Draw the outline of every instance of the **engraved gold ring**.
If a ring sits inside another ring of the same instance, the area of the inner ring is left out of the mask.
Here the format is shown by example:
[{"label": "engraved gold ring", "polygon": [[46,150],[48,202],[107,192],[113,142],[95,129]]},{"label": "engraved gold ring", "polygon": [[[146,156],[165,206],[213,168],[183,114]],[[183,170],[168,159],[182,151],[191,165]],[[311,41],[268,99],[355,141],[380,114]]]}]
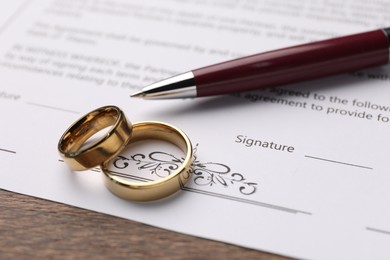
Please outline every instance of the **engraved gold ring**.
[{"label": "engraved gold ring", "polygon": [[[66,130],[60,139],[58,145],[58,149],[60,154],[63,159],[69,166],[72,170],[79,171],[89,169],[99,165],[103,162],[115,157],[119,154],[126,145],[130,138],[132,133],[132,124],[126,118],[122,110],[115,106],[105,106],[90,112],[82,117]],[[111,127],[106,134],[87,146],[86,142],[94,135],[107,127]]]},{"label": "engraved gold ring", "polygon": [[181,166],[168,176],[161,179],[142,183],[125,181],[121,178],[110,173],[108,167],[112,162],[112,160],[104,162],[101,166],[104,174],[105,184],[108,189],[114,194],[126,200],[143,201],[148,201],[160,199],[168,196],[179,190],[189,179],[191,172],[191,168],[190,168],[193,158],[192,144],[186,134],[179,129],[171,125],[165,123],[152,121],[146,121],[133,124],[133,133],[129,144],[137,141],[149,139],[155,139],[164,140],[178,146],[185,154],[185,159]]}]

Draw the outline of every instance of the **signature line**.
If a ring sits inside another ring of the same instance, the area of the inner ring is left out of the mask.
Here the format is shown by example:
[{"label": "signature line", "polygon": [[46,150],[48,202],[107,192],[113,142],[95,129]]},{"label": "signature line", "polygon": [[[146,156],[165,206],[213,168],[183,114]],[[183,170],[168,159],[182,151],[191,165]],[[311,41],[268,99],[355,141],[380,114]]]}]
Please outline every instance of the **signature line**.
[{"label": "signature line", "polygon": [[0,151],[12,153],[14,153],[15,155],[16,151],[9,150],[0,148]]},{"label": "signature line", "polygon": [[374,169],[371,167],[360,165],[348,163],[334,160],[332,160],[324,158],[317,157],[306,155],[304,156],[307,158],[319,160],[335,163],[351,166],[356,167],[372,170]]}]

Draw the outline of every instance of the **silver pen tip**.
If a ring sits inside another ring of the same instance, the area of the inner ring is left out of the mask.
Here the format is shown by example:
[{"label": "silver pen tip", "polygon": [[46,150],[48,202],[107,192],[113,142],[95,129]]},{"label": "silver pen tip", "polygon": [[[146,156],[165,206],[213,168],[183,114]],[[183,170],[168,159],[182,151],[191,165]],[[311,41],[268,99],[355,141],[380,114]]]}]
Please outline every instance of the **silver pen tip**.
[{"label": "silver pen tip", "polygon": [[130,97],[142,98],[146,95],[145,94],[143,91],[140,91],[136,92],[130,95]]},{"label": "silver pen tip", "polygon": [[140,91],[134,93],[129,96],[131,97],[147,99],[162,99],[181,98],[196,97],[197,92],[196,91],[196,87],[194,79],[194,74],[191,72],[185,72],[187,73],[180,74],[164,80],[156,82],[146,86]]}]

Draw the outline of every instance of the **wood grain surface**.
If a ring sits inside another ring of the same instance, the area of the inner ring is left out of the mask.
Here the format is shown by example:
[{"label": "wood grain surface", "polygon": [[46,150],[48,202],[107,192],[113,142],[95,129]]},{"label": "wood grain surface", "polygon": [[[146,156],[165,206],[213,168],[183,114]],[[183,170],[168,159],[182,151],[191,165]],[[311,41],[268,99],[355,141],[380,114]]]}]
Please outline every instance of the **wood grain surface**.
[{"label": "wood grain surface", "polygon": [[1,209],[0,214],[0,259],[43,259],[84,259],[88,258],[99,259],[113,258],[118,259],[151,259],[155,257],[162,259],[251,259],[280,260],[288,258],[214,241],[199,238],[157,228],[132,221],[45,200],[0,190]]}]

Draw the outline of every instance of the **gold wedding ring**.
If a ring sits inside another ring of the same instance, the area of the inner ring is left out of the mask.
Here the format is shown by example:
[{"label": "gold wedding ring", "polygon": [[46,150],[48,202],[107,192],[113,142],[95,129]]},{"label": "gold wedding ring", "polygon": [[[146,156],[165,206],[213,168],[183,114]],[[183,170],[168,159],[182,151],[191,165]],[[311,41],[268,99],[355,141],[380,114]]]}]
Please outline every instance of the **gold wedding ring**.
[{"label": "gold wedding ring", "polygon": [[[122,110],[115,106],[106,106],[97,109],[87,114],[74,123],[61,137],[58,144],[58,149],[61,156],[71,169],[77,171],[89,169],[99,165],[103,170],[106,187],[114,194],[124,199],[139,201],[147,201],[160,199],[170,195],[179,190],[188,180],[190,176],[193,157],[192,145],[185,133],[173,126],[165,123],[152,121],[144,122],[140,122],[132,125],[126,118]],[[182,164],[168,176],[164,178],[144,183],[130,182],[113,175],[108,169],[108,167],[119,153],[129,144],[145,139],[160,139],[171,143],[179,147],[185,154],[185,158]],[[96,140],[89,141],[90,138],[107,127],[110,127],[107,133]]]},{"label": "gold wedding ring", "polygon": [[[117,156],[126,145],[132,134],[132,126],[130,122],[128,122],[123,112],[117,106],[106,106],[97,109],[87,114],[74,123],[69,129],[67,129],[60,139],[58,146],[59,153],[65,162],[69,165],[71,169],[77,171],[89,169],[99,165],[105,161],[109,160]],[[105,128],[110,126],[110,128],[104,136],[93,142],[88,146],[86,144],[89,138]]]},{"label": "gold wedding ring", "polygon": [[114,194],[126,200],[145,201],[155,200],[163,198],[172,194],[179,190],[189,179],[191,172],[191,168],[190,168],[193,158],[192,144],[185,133],[171,125],[160,122],[148,121],[150,122],[142,122],[133,124],[133,132],[129,144],[140,140],[151,139],[159,139],[167,141],[179,147],[185,154],[185,159],[181,166],[165,178],[144,183],[130,182],[123,179],[110,173],[108,167],[112,162],[112,160],[104,162],[101,166],[104,174],[105,184],[108,189]]}]

